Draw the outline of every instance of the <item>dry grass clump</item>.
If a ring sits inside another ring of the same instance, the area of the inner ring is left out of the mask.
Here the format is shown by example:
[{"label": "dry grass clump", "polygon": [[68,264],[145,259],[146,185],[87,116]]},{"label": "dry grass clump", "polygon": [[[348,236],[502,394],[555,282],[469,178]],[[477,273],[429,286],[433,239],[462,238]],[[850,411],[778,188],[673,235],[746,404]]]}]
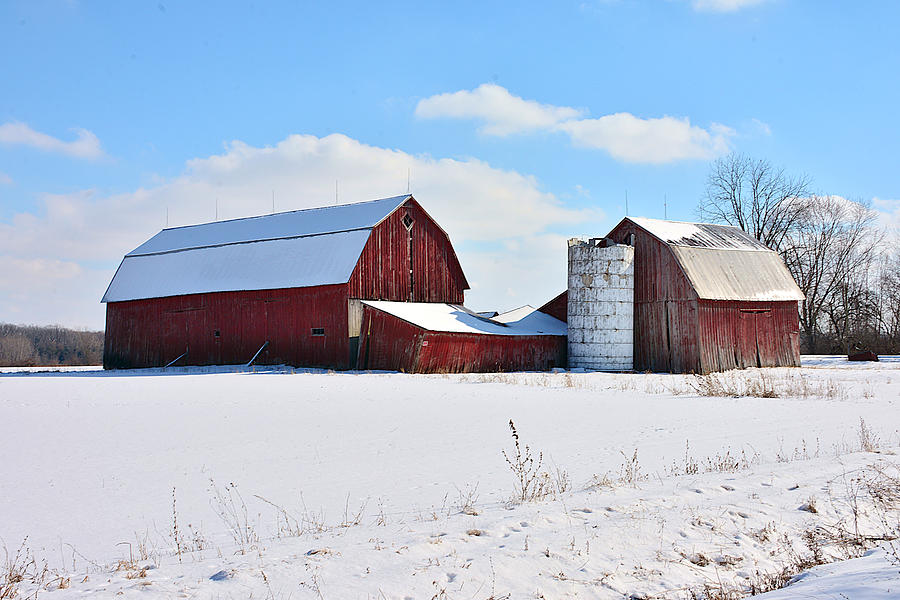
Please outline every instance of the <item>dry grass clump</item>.
[{"label": "dry grass clump", "polygon": [[623,460],[616,475],[611,474],[607,472],[601,475],[594,474],[583,489],[589,490],[601,488],[613,488],[625,485],[629,485],[633,486],[639,482],[647,480],[649,476],[644,473],[638,458],[638,452],[636,448],[630,456],[620,450]]},{"label": "dry grass clump", "polygon": [[560,495],[570,489],[571,485],[568,474],[565,470],[557,468],[553,474],[543,468],[543,453],[539,451],[536,458],[528,444],[522,446],[517,429],[511,418],[508,423],[513,441],[513,450],[509,454],[505,449],[501,452],[515,478],[513,500],[520,502],[537,501]]},{"label": "dry grass clump", "polygon": [[801,399],[822,398],[833,400],[846,400],[849,396],[847,389],[842,385],[831,380],[821,381],[807,377],[801,373],[780,374],[767,372],[761,369],[744,370],[693,376],[685,381],[685,387],[671,386],[668,391],[676,395],[698,395],[704,397],[721,397],[740,398],[744,397],[767,398],[797,398]]},{"label": "dry grass clump", "polygon": [[694,475],[702,473],[732,473],[749,469],[760,462],[760,456],[756,451],[749,457],[743,449],[739,454],[732,454],[731,448],[727,448],[724,452],[718,452],[713,456],[698,460],[691,455],[689,445],[686,441],[684,456],[681,463],[674,461],[671,466],[666,469],[667,474],[674,476],[689,475]]},{"label": "dry grass clump", "polygon": [[[11,553],[4,543],[3,548],[4,557],[0,564],[0,600],[20,599],[25,600],[35,600],[42,589],[67,589],[71,583],[69,578],[49,568],[45,560],[38,563],[27,544],[27,538],[25,538],[15,552]],[[28,586],[31,591],[23,595],[22,585]]]},{"label": "dry grass clump", "polygon": [[866,423],[862,417],[860,417],[858,434],[860,447],[862,451],[867,452],[874,453],[879,451],[880,441],[879,437],[875,433]]}]

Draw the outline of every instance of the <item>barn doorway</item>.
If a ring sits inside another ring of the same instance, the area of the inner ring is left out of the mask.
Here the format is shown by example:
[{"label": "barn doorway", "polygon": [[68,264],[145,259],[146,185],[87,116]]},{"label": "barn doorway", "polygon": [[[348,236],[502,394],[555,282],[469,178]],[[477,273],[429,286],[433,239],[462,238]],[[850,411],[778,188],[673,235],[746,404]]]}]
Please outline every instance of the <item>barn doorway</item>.
[{"label": "barn doorway", "polygon": [[348,299],[348,325],[349,345],[349,357],[348,368],[354,370],[358,368],[358,355],[360,339],[360,331],[362,320],[362,301],[358,299]]},{"label": "barn doorway", "polygon": [[754,309],[740,309],[741,331],[742,367],[768,367],[775,366],[777,362],[775,354],[776,346],[774,320],[771,308],[756,308]]}]

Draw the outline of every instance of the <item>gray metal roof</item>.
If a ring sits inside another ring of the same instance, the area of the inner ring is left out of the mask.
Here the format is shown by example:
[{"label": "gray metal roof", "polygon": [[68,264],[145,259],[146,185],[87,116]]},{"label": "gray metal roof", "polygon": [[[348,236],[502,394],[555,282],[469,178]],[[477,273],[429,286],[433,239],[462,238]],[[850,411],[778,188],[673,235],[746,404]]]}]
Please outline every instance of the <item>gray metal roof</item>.
[{"label": "gray metal roof", "polygon": [[125,256],[101,301],[113,302],[211,292],[290,288],[345,283],[349,280],[373,228],[412,196],[406,195],[367,202],[287,212],[270,215],[165,229]]},{"label": "gray metal roof", "polygon": [[739,228],[730,226],[702,223],[693,223],[662,220],[639,217],[629,217],[627,218],[667,244],[672,245],[705,248],[750,250],[771,251],[766,246]]},{"label": "gray metal roof", "polygon": [[700,298],[712,300],[763,301],[803,301],[804,296],[779,255],[739,228],[720,225],[687,223],[635,217],[626,217],[631,221],[668,245]]},{"label": "gray metal roof", "polygon": [[260,216],[164,229],[125,256],[134,256],[189,249],[333,233],[372,228],[410,198],[410,194],[351,204],[313,208]]}]

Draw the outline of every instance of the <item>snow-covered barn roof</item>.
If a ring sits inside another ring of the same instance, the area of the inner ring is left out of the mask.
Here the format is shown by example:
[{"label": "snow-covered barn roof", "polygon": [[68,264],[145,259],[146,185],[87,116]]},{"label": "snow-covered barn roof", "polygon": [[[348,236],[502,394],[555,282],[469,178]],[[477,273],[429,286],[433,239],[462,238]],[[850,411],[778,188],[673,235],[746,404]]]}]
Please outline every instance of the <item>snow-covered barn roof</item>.
[{"label": "snow-covered barn roof", "polygon": [[269,215],[164,229],[124,257],[101,302],[111,302],[200,293],[257,289],[273,289],[347,283],[373,228],[412,196],[404,195],[361,203],[300,210]]},{"label": "snow-covered barn roof", "polygon": [[803,300],[804,296],[779,255],[737,227],[711,224],[678,222],[637,217],[625,217],[669,246],[700,299],[756,301],[786,301]]},{"label": "snow-covered barn roof", "polygon": [[363,301],[363,303],[428,331],[498,335],[530,336],[537,335],[554,335],[563,336],[567,335],[567,324],[550,316],[532,309],[517,320],[503,323],[484,317],[462,306],[442,303],[424,303],[377,301]]}]

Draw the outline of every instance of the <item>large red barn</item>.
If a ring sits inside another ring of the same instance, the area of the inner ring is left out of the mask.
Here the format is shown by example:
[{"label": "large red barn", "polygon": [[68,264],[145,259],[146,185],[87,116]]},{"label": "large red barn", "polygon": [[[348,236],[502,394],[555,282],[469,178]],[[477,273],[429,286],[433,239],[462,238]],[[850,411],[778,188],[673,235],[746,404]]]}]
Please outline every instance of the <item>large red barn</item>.
[{"label": "large red barn", "polygon": [[468,285],[448,236],[410,194],[375,201],[165,229],[125,256],[103,298],[108,307],[103,365],[107,368],[163,367],[178,358],[178,365],[242,364],[256,356],[255,363],[354,368],[362,313],[362,300],[461,303]]},{"label": "large red barn", "polygon": [[[607,236],[613,242],[634,246],[633,333],[633,365],[635,370],[686,373],[706,373],[744,367],[800,366],[798,304],[804,297],[778,254],[738,228],[711,224],[677,222],[626,216]],[[564,292],[538,310],[565,320],[568,293]]]}]

